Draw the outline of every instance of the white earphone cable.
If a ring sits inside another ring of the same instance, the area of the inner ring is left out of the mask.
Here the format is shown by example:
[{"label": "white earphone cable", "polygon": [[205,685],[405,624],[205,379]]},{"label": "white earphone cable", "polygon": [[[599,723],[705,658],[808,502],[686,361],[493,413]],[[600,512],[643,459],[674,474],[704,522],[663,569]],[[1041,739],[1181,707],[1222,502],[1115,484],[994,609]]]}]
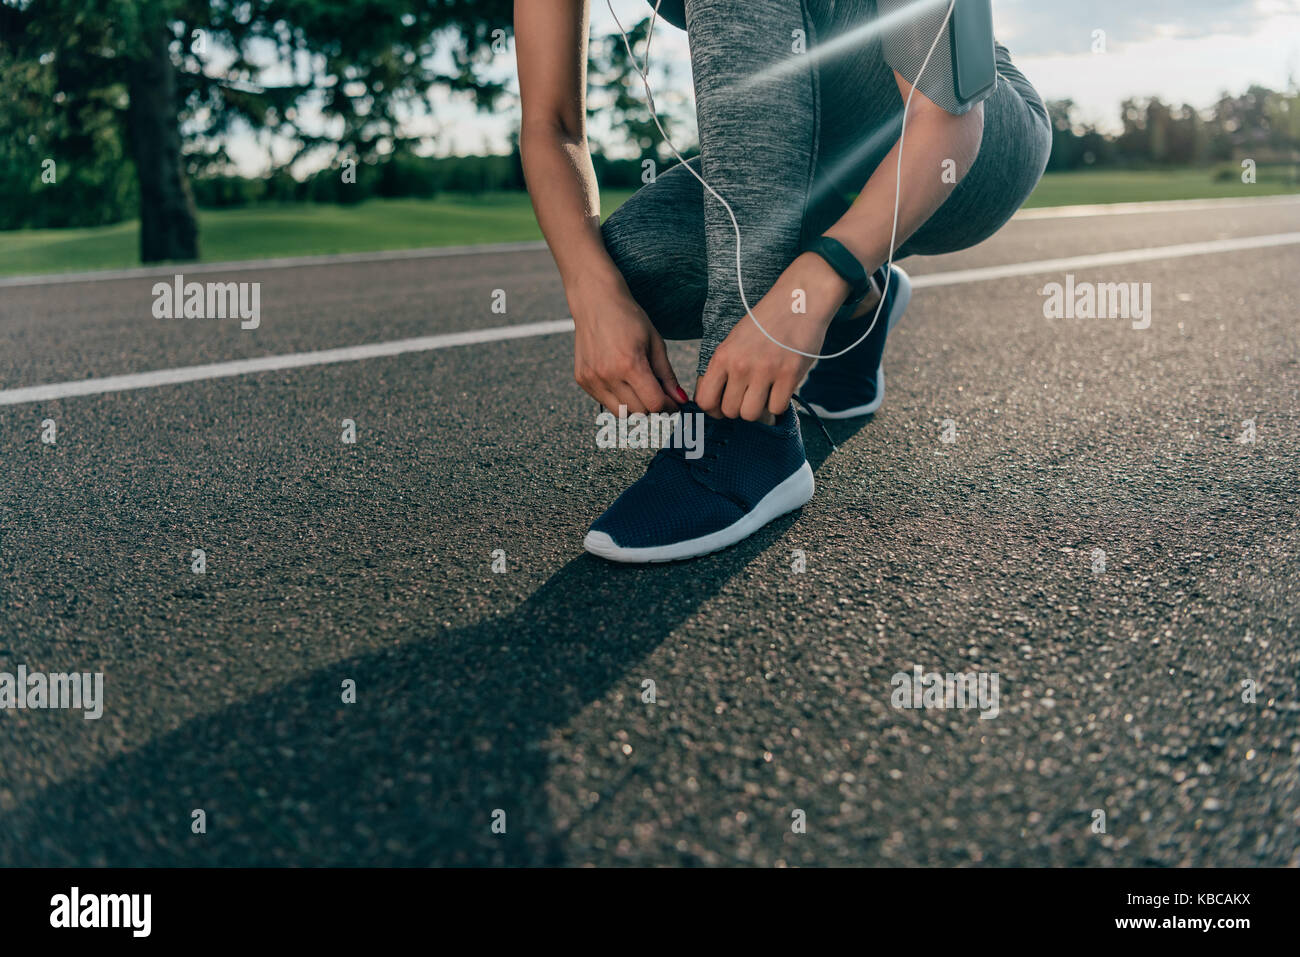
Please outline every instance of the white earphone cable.
[{"label": "white earphone cable", "polygon": [[768,339],[783,349],[812,359],[829,359],[844,355],[862,343],[873,331],[885,303],[892,274],[892,263],[896,241],[901,192],[901,175],[902,155],[908,114],[912,97],[951,17],[956,0],[949,0],[947,11],[906,98],[899,137],[893,222],[885,272],[886,278],[875,313],[867,329],[858,340],[839,352],[823,355],[805,352],[781,342],[769,333],[754,315],[748,302],[743,283],[740,227],[730,204],[695,170],[678,150],[664,129],[656,110],[648,76],[650,65],[650,47],[662,0],[656,0],[647,33],[644,65],[639,64],[627,34],[613,7],[613,0],[607,0],[607,5],[621,35],[631,63],[643,82],[650,114],[664,141],[679,161],[726,210],[736,235],[736,265],[739,296],[748,316]]}]

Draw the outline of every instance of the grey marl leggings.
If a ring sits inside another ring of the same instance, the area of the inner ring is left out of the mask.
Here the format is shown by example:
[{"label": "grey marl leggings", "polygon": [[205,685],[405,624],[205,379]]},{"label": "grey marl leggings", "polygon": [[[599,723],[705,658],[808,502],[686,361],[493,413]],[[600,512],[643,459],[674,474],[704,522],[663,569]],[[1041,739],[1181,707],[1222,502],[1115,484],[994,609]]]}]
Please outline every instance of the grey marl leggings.
[{"label": "grey marl leggings", "polygon": [[[790,57],[792,30],[806,31],[808,50],[876,16],[875,0],[686,0],[687,29],[695,84],[701,156],[690,161],[732,206],[741,228],[745,288],[751,305],[764,295],[809,239],[830,227],[898,139],[903,102],[878,38],[852,44],[845,52],[759,83],[740,85],[749,75]],[[602,226],[605,245],[636,298],[665,339],[702,339],[698,369],[702,375],[714,350],[744,314],[735,278],[735,234],[725,210],[685,168],[669,169],[615,211]],[[1020,206],[1041,177],[1050,151],[1050,125],[1042,100],[998,44],[996,86],[985,100],[984,138],[974,165],[939,210],[902,245],[895,258],[965,249],[993,235]],[[934,59],[947,54],[941,42]]]}]

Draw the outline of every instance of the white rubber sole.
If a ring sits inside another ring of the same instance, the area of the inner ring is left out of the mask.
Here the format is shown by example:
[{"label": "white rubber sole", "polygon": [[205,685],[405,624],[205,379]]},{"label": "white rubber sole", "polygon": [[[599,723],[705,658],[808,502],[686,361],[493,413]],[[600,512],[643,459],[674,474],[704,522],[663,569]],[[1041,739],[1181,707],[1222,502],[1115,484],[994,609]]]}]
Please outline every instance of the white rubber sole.
[{"label": "white rubber sole", "polygon": [[704,536],[663,546],[628,548],[618,546],[607,533],[589,530],[583,542],[585,551],[611,561],[638,564],[675,561],[707,555],[740,542],[773,520],[806,504],[814,495],[815,483],[811,466],[806,460],[802,466],[763,497],[751,510],[730,526]]},{"label": "white rubber sole", "polygon": [[871,402],[864,405],[842,410],[830,411],[815,403],[808,402],[807,406],[822,419],[835,420],[853,418],[872,414],[878,410],[883,403],[884,389],[883,363],[877,369],[875,397]]},{"label": "white rubber sole", "polygon": [[[863,405],[841,410],[828,410],[815,403],[807,403],[808,407],[821,418],[833,420],[861,417],[875,413],[882,406],[885,386],[882,363],[877,369],[875,395],[871,402]],[[892,310],[887,319],[887,334],[894,328],[909,304],[912,293],[910,278],[901,268],[895,267],[897,286]]]}]

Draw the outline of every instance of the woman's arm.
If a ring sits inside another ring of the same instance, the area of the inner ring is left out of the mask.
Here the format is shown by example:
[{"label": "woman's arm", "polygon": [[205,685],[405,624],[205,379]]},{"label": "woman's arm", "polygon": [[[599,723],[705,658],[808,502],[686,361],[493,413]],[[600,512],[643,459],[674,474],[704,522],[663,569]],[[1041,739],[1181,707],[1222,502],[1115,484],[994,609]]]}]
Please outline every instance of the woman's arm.
[{"label": "woman's arm", "polygon": [[633,412],[672,411],[683,394],[669,364],[664,343],[634,299],[605,248],[601,235],[599,195],[586,134],[586,76],[589,0],[515,0],[514,19],[522,114],[520,145],[524,173],[537,219],[557,264],[575,322],[575,378],[589,394],[611,410],[625,404]]},{"label": "woman's arm", "polygon": [[[964,178],[978,153],[983,133],[983,103],[961,115],[949,114],[918,90],[911,100],[903,144],[896,249],[942,205],[956,184],[944,180]],[[776,346],[745,316],[719,346],[697,388],[697,403],[711,414],[757,421],[782,413],[814,360]],[[807,353],[818,353],[831,320],[849,292],[849,287],[820,256],[809,253],[800,255],[752,310],[765,329],[781,342]],[[887,260],[893,220],[900,144],[896,144],[874,172],[848,211],[825,234],[838,240],[852,252],[870,274]],[[795,314],[791,308],[796,290],[805,293],[807,313]],[[905,103],[912,86],[896,72],[899,88]],[[955,163],[955,177],[943,176],[947,159]]]},{"label": "woman's arm", "polygon": [[[962,115],[949,114],[918,90],[912,98],[901,148],[903,152],[896,246],[900,245],[936,212],[973,164],[982,142],[984,110],[982,102]],[[896,144],[877,168],[849,210],[825,234],[845,244],[870,274],[888,259],[896,189],[898,184],[900,143]],[[905,103],[913,87],[900,75],[894,74]],[[953,162],[955,176],[943,176],[949,160]]]},{"label": "woman's arm", "polygon": [[618,272],[601,241],[598,188],[588,146],[585,119],[588,12],[589,0],[516,0],[514,18],[522,113],[520,144],[524,171],[539,224],[551,247],[566,288],[587,284],[617,286]]}]

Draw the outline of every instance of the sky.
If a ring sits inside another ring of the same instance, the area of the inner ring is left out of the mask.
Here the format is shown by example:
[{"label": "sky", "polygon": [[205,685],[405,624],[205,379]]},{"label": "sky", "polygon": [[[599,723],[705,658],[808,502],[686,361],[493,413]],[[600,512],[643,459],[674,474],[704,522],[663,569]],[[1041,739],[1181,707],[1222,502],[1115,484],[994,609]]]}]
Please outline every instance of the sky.
[{"label": "sky", "polygon": [[[1253,82],[1282,90],[1293,79],[1300,81],[1300,0],[993,0],[996,36],[1045,99],[1071,98],[1080,106],[1079,118],[1110,131],[1118,126],[1119,103],[1128,96],[1156,95],[1167,101],[1206,107],[1223,92],[1240,93]],[[517,107],[482,114],[467,104],[443,99],[436,118],[413,121],[411,130],[432,136],[436,155],[505,152],[510,131],[517,125]],[[681,114],[690,115],[691,82],[685,33],[662,21],[657,27],[652,51],[659,69],[652,75],[657,103],[677,103]],[[241,173],[256,174],[265,169],[265,149],[246,136],[230,144]],[[625,26],[634,23],[651,9],[645,0],[611,0]],[[592,0],[592,33],[603,35],[615,29],[605,0]],[[503,58],[500,75],[513,81],[513,51]],[[694,139],[689,128],[679,134],[684,143]],[[1104,41],[1104,52],[1093,52],[1099,39]]]}]

